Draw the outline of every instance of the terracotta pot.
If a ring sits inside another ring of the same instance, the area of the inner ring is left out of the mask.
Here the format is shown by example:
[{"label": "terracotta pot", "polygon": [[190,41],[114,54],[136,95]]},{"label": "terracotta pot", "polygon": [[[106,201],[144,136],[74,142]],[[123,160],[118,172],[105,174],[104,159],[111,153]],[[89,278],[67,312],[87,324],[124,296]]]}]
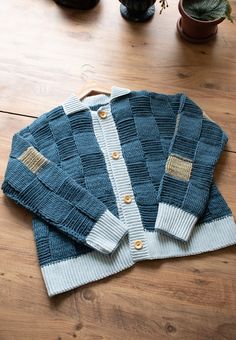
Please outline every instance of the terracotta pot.
[{"label": "terracotta pot", "polygon": [[126,20],[133,21],[145,21],[149,20],[153,16],[155,12],[155,8],[154,4],[157,0],[119,0],[121,3],[120,10],[121,14]]},{"label": "terracotta pot", "polygon": [[85,10],[89,9],[95,6],[100,1],[98,0],[53,0],[58,4],[64,6],[78,9]]},{"label": "terracotta pot", "polygon": [[178,21],[177,24],[177,29],[181,37],[188,41],[195,43],[203,43],[208,41],[212,39],[216,36],[218,28],[218,24],[222,22],[225,18],[220,18],[215,20],[209,21],[203,21],[193,18],[186,13],[183,6],[184,0],[180,0],[178,6],[181,17]]}]

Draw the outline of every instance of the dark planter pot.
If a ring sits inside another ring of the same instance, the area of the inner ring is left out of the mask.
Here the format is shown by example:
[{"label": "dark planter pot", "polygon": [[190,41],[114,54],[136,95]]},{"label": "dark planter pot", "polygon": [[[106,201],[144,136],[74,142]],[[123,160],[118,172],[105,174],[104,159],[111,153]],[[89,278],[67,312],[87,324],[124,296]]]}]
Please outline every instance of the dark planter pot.
[{"label": "dark planter pot", "polygon": [[225,18],[220,18],[215,20],[209,21],[203,21],[195,19],[190,16],[185,12],[183,2],[184,4],[184,0],[180,0],[178,6],[181,17],[178,21],[177,24],[177,30],[179,33],[181,37],[190,42],[195,43],[202,43],[207,42],[215,37],[217,33],[218,29],[218,24],[222,22]]},{"label": "dark planter pot", "polygon": [[121,14],[126,20],[138,22],[140,21],[142,22],[151,19],[155,12],[155,8],[154,4],[157,0],[118,0],[121,2],[120,9]]},{"label": "dark planter pot", "polygon": [[73,8],[84,10],[90,9],[91,8],[95,6],[96,6],[99,1],[100,0],[54,0],[57,4],[68,7]]}]

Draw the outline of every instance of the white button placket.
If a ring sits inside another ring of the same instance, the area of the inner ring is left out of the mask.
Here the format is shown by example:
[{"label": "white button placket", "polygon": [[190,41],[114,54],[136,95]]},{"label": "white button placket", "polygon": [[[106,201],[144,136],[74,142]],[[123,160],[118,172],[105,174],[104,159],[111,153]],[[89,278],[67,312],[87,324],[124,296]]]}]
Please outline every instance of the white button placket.
[{"label": "white button placket", "polygon": [[128,171],[125,161],[122,155],[122,150],[117,129],[110,110],[110,105],[106,105],[92,114],[94,125],[95,134],[102,151],[104,155],[109,175],[117,201],[119,217],[129,228],[129,240],[131,255],[135,262],[149,258],[149,253],[145,234],[139,210],[136,204]]}]

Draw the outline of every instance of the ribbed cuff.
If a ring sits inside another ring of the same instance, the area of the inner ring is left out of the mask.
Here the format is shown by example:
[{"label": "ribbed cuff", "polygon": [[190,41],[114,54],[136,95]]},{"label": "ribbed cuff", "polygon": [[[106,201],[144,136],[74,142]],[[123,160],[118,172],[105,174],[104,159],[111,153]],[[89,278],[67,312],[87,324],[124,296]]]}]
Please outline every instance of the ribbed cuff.
[{"label": "ribbed cuff", "polygon": [[158,213],[155,225],[155,230],[162,232],[177,239],[187,242],[191,234],[193,228],[197,220],[197,217],[181,209],[171,205],[164,203],[160,203],[158,209]]},{"label": "ribbed cuff", "polygon": [[121,239],[128,231],[127,227],[115,216],[108,210],[106,210],[96,223],[86,238],[86,243],[93,248],[104,254],[110,254],[115,250],[119,243]]}]

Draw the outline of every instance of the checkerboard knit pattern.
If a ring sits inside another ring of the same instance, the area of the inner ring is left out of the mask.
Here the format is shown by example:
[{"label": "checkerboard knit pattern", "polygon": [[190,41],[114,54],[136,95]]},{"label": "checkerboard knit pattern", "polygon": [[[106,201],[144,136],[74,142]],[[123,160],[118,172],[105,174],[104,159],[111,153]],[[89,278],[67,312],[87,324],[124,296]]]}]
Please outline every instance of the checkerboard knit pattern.
[{"label": "checkerboard knit pattern", "polygon": [[[227,141],[226,133],[214,122],[205,116],[199,106],[183,94],[167,95],[144,91],[128,91],[114,98],[95,99],[87,106],[77,99],[73,99],[65,105],[61,105],[44,114],[14,136],[11,153],[2,188],[6,195],[34,213],[33,226],[39,260],[50,296],[91,281],[107,276],[131,266],[134,262],[142,259],[189,255],[226,246],[236,241],[232,213],[213,181],[214,168]],[[220,229],[213,231],[219,236],[206,236],[205,239],[213,240],[211,244],[204,245],[203,231],[209,224],[209,231],[213,224]],[[128,208],[119,196],[125,183],[133,200]],[[120,159],[111,161],[109,151],[112,145],[121,155]],[[138,250],[133,248],[133,238],[141,238],[143,246]],[[107,110],[108,118],[101,121],[98,115],[100,108]],[[226,239],[222,241],[221,229],[225,228]]]}]

